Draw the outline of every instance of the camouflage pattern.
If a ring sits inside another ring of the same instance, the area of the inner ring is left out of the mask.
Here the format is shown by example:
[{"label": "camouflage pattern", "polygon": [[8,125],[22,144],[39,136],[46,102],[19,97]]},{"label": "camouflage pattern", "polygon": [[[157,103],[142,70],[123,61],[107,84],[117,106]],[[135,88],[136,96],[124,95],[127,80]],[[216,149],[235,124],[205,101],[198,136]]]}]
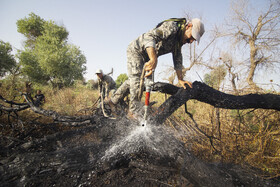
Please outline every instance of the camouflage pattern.
[{"label": "camouflage pattern", "polygon": [[153,29],[148,32],[143,34],[135,40],[133,41],[129,44],[127,52],[134,52],[131,56],[136,55],[135,58],[139,58],[140,56],[145,60],[141,63],[143,64],[149,61],[149,58],[147,53],[146,52],[146,48],[151,47],[155,48],[157,56],[160,56],[168,53],[172,53],[173,58],[173,62],[175,70],[179,70],[182,69],[182,57],[181,48],[182,44],[181,42],[181,38],[178,38],[180,30],[181,29],[177,26],[176,22],[170,21],[168,22],[164,22],[160,27]]},{"label": "camouflage pattern", "polygon": [[[181,29],[177,26],[176,22],[169,21],[163,23],[160,27],[152,29],[148,32],[143,34],[135,40],[130,43],[127,50],[127,65],[128,73],[130,88],[130,104],[129,109],[131,112],[135,112],[137,107],[138,98],[137,98],[139,90],[140,84],[140,79],[144,64],[150,60],[146,51],[146,48],[151,47],[155,48],[157,56],[160,56],[168,53],[172,53],[173,57],[173,62],[175,70],[181,70],[182,68],[181,38],[178,38]],[[117,103],[117,99],[112,98],[113,103]]]},{"label": "camouflage pattern", "polygon": [[110,92],[114,92],[116,88],[116,84],[112,77],[108,75],[104,75],[104,73],[102,79],[98,78],[98,89],[100,94],[102,94],[103,98],[108,97]]},{"label": "camouflage pattern", "polygon": [[116,90],[116,92],[112,95],[111,100],[114,104],[117,104],[118,103],[126,97],[129,93],[130,82],[131,81],[127,80]]}]

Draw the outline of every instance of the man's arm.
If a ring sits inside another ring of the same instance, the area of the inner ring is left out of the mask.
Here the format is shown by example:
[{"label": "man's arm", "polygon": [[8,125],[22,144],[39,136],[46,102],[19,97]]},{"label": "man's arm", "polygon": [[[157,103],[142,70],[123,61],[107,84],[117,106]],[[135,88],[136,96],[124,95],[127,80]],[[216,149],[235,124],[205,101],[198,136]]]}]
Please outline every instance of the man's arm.
[{"label": "man's arm", "polygon": [[105,92],[105,98],[106,100],[109,96],[110,87],[110,83],[107,83],[106,81]]},{"label": "man's arm", "polygon": [[109,96],[109,94],[111,87],[111,85],[113,80],[110,76],[106,75],[103,76],[103,80],[105,83],[105,98],[106,100]]},{"label": "man's arm", "polygon": [[192,88],[192,83],[187,81],[185,81],[183,80],[182,67],[183,69],[182,63],[183,59],[181,51],[181,47],[176,49],[172,52],[173,58],[174,68],[175,68],[179,84],[185,89],[186,89],[185,83],[186,84],[191,88]]},{"label": "man's arm", "polygon": [[102,88],[102,82],[99,78],[98,81],[98,86],[99,96],[101,96]]},{"label": "man's arm", "polygon": [[156,52],[154,47],[149,47],[147,48],[146,49],[146,50],[150,60],[147,62],[146,62],[144,66],[145,70],[145,71],[149,72],[144,76],[146,77],[150,76],[155,68],[156,68],[157,64],[157,57]]}]

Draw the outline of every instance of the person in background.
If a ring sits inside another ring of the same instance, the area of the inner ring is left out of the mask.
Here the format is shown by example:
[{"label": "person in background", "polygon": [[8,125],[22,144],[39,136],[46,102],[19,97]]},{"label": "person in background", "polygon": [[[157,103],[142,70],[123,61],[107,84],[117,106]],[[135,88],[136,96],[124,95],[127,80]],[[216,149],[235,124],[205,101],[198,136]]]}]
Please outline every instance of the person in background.
[{"label": "person in background", "polygon": [[41,90],[37,90],[37,92],[35,96],[34,105],[38,107],[42,105],[44,102],[45,104],[45,98],[44,94],[42,94]]},{"label": "person in background", "polygon": [[32,99],[31,92],[32,94],[32,83],[30,82],[25,82],[25,93],[29,99]]},{"label": "person in background", "polygon": [[104,72],[100,69],[99,68],[96,72],[96,74],[98,78],[98,85],[99,95],[100,97],[101,95],[105,102],[106,101],[109,99],[110,93],[112,94],[114,93],[116,88],[116,84],[112,77],[108,75],[102,73]]}]

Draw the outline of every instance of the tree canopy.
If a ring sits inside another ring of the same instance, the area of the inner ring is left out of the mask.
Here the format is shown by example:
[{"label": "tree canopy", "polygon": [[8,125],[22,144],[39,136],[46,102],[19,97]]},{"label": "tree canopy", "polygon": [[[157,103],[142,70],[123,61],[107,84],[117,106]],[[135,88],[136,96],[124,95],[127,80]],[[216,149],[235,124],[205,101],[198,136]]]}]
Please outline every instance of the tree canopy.
[{"label": "tree canopy", "polygon": [[5,43],[4,41],[0,40],[0,77],[2,77],[3,76],[13,68],[16,66],[16,61],[13,54],[11,54],[12,50],[12,47],[9,42]]},{"label": "tree canopy", "polygon": [[44,29],[43,26],[44,25],[46,21],[35,14],[34,13],[30,13],[28,18],[24,18],[17,21],[17,28],[18,32],[22,34],[27,38],[26,45],[30,47],[33,46],[35,41],[37,37],[41,36]]},{"label": "tree canopy", "polygon": [[19,60],[22,67],[22,72],[29,77],[30,80],[36,82],[45,84],[49,82],[54,86],[68,86],[73,84],[75,80],[83,80],[83,75],[86,69],[85,65],[86,61],[86,58],[82,52],[77,46],[68,43],[67,39],[69,34],[65,27],[57,25],[53,20],[47,21],[32,13],[28,17],[17,21],[18,31],[26,36],[27,39],[25,43],[25,50],[19,53]]}]

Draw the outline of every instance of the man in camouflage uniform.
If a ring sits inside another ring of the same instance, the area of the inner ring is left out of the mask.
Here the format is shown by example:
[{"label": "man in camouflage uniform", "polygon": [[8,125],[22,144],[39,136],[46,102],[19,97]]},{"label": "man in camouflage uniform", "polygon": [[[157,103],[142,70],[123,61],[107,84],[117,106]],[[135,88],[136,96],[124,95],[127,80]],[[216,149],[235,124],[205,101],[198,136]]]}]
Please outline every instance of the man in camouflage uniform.
[{"label": "man in camouflage uniform", "polygon": [[[192,83],[183,80],[182,69],[182,58],[181,47],[188,42],[190,44],[194,41],[200,42],[200,38],[204,33],[204,26],[200,19],[196,18],[190,21],[186,21],[183,17],[182,19],[172,19],[161,22],[157,27],[143,34],[135,40],[130,43],[127,50],[127,64],[129,81],[130,101],[129,111],[135,116],[136,111],[137,107],[139,89],[140,85],[140,79],[143,68],[148,72],[150,72],[145,75],[146,77],[150,76],[155,69],[157,64],[157,57],[168,53],[172,53],[173,57],[173,62],[179,82],[182,87],[186,88],[186,84],[192,88]],[[119,100],[119,94],[115,94],[112,96],[110,105],[116,104]]]},{"label": "man in camouflage uniform", "polygon": [[103,71],[100,69],[99,68],[96,72],[96,74],[98,78],[98,84],[99,96],[103,96],[101,97],[105,100],[108,100],[110,92],[113,94],[114,93],[116,88],[116,84],[112,77],[108,75],[103,74]]}]

